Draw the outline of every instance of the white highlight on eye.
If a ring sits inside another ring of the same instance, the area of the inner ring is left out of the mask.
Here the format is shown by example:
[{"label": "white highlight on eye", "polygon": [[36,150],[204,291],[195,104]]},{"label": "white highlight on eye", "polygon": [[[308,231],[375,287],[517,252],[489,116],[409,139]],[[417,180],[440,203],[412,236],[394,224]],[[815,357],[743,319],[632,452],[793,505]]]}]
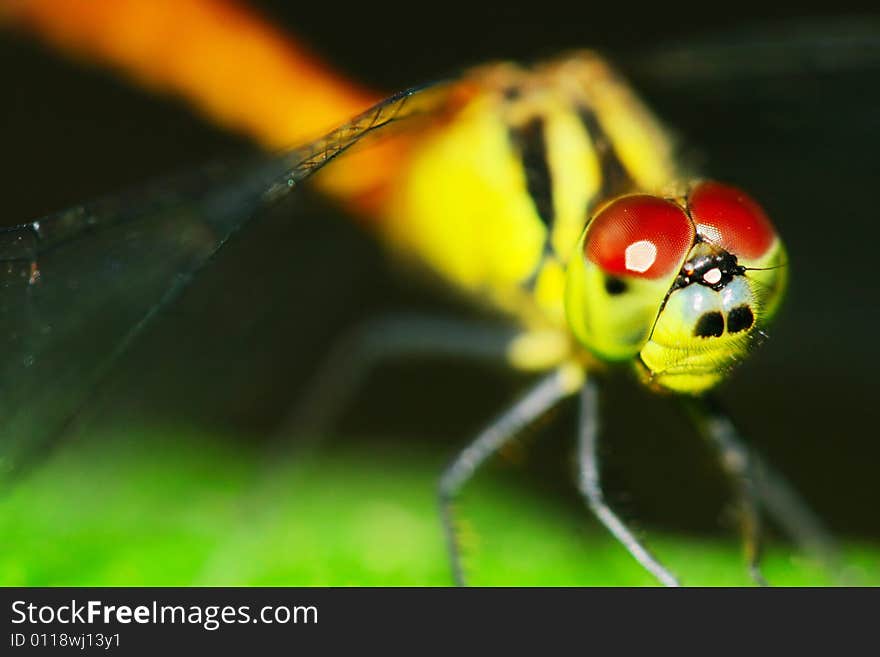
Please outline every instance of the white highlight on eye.
[{"label": "white highlight on eye", "polygon": [[625,251],[625,265],[628,270],[643,273],[647,271],[656,261],[657,251],[655,244],[647,240],[640,240],[629,245]]},{"label": "white highlight on eye", "polygon": [[703,280],[707,283],[711,285],[717,284],[722,278],[722,273],[719,268],[712,268],[706,272],[703,276]]},{"label": "white highlight on eye", "polygon": [[697,224],[696,228],[698,234],[708,242],[713,243],[720,243],[722,237],[721,232],[717,227],[705,224]]}]

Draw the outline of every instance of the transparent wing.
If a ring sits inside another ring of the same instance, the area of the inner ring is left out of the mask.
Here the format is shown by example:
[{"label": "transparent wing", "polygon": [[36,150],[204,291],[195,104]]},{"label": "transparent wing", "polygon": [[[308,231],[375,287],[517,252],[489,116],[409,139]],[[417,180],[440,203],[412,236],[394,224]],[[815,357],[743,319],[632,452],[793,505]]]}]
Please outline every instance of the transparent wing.
[{"label": "transparent wing", "polygon": [[283,195],[366,136],[389,125],[423,113],[442,100],[447,85],[435,84],[409,90],[391,97],[306,147],[236,166],[215,166],[136,192],[113,197],[0,231],[0,467],[6,476],[41,450],[46,440],[57,435],[117,357],[158,313],[180,294],[196,273],[264,206]]}]

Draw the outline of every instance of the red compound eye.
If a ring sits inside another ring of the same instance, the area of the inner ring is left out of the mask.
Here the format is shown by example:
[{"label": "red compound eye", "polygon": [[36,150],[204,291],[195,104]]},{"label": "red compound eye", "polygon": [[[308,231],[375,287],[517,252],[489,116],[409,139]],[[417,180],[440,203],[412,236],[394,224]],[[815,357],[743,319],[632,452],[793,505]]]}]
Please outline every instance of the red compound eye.
[{"label": "red compound eye", "polygon": [[774,229],[762,207],[744,192],[734,187],[714,182],[703,182],[696,187],[689,196],[689,209],[699,234],[709,242],[720,246],[736,256],[747,259],[757,259],[766,254],[774,242],[776,235]]},{"label": "red compound eye", "polygon": [[673,202],[647,195],[633,195],[616,200],[604,208],[592,221],[587,232],[584,247],[585,256],[608,274],[653,279],[659,278],[678,270],[692,246],[695,238],[694,225],[683,210]]}]

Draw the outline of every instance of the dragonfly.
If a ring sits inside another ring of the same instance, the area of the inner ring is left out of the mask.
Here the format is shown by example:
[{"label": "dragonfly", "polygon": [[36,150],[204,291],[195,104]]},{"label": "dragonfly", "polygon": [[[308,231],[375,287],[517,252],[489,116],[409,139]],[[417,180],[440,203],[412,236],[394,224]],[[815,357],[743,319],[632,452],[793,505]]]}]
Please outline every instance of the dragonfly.
[{"label": "dragonfly", "polygon": [[[580,52],[535,65],[493,64],[390,96],[307,145],[233,166],[214,166],[155,187],[77,207],[4,230],[0,242],[4,278],[0,294],[4,318],[3,465],[8,471],[24,463],[57,433],[118,358],[261,207],[291,193],[309,178],[349,204],[394,251],[410,256],[464,294],[501,311],[511,321],[496,330],[457,322],[393,318],[370,326],[329,363],[303,406],[314,422],[351,394],[337,383],[358,379],[339,367],[369,368],[375,359],[428,350],[502,360],[515,369],[536,374],[538,381],[484,428],[452,462],[440,479],[440,508],[455,583],[465,584],[452,502],[479,467],[520,432],[569,397],[579,400],[579,488],[589,508],[641,565],[665,585],[678,585],[678,578],[656,558],[604,498],[598,452],[599,383],[604,366],[630,367],[642,383],[683,403],[701,433],[716,446],[737,497],[749,571],[757,584],[765,583],[760,570],[760,515],[767,511],[809,549],[829,554],[830,542],[817,519],[776,472],[750,449],[711,392],[753,350],[782,300],[789,271],[783,240],[760,202],[733,184],[709,178],[680,164],[672,137],[610,63],[593,52]],[[72,349],[89,370],[66,367]],[[279,137],[265,134],[262,142],[274,148]],[[336,105],[361,104],[361,93]]]}]

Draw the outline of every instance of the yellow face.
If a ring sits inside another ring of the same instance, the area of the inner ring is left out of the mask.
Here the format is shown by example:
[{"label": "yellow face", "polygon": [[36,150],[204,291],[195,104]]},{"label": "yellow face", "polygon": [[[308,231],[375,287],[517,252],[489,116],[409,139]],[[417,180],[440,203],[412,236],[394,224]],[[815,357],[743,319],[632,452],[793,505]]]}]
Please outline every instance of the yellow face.
[{"label": "yellow face", "polygon": [[577,339],[596,356],[608,361],[634,361],[645,383],[676,392],[698,395],[719,382],[763,334],[762,329],[780,305],[786,282],[785,253],[781,242],[762,208],[742,191],[730,186],[708,181],[696,184],[683,199],[665,199],[648,195],[622,196],[602,208],[588,224],[569,263],[566,284],[566,311],[568,323]]}]

